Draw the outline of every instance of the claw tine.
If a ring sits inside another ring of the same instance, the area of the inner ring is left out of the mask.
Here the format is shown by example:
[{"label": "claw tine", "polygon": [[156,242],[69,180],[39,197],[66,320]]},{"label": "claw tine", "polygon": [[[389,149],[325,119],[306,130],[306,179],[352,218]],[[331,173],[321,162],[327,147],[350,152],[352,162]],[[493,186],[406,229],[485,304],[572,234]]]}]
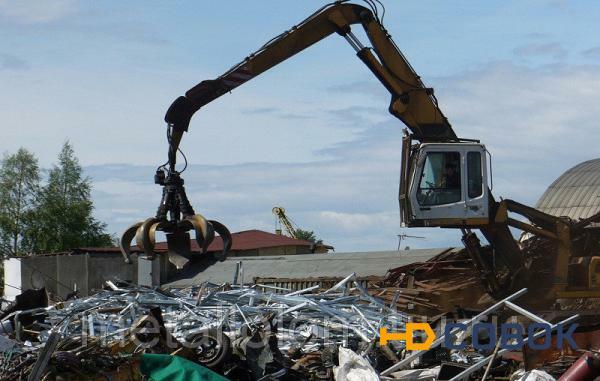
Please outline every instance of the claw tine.
[{"label": "claw tine", "polygon": [[202,253],[205,254],[207,250],[209,245],[211,244],[214,239],[215,235],[215,230],[211,223],[210,225],[207,221],[207,227],[206,234],[204,238],[202,249]]},{"label": "claw tine", "polygon": [[137,245],[139,249],[143,250],[144,247],[142,237],[142,226],[143,222],[144,221],[140,222],[138,227],[137,227],[135,235],[136,245]]},{"label": "claw tine", "polygon": [[197,223],[191,219],[187,218],[179,222],[178,228],[184,231],[193,230],[195,231],[196,241],[197,241],[199,246],[202,247],[203,245],[204,238],[201,230]]},{"label": "claw tine", "polygon": [[136,233],[136,240],[138,245],[144,252],[146,256],[150,259],[154,258],[154,254],[155,234],[156,228],[159,223],[159,220],[155,218],[148,218],[140,225]]},{"label": "claw tine", "polygon": [[196,233],[196,240],[198,244],[202,250],[202,253],[205,253],[208,247],[214,238],[214,229],[210,223],[200,214],[196,214],[185,219],[191,223]]},{"label": "claw tine", "polygon": [[131,254],[131,242],[135,236],[138,229],[142,222],[139,222],[132,225],[126,229],[124,233],[123,233],[119,242],[120,250],[123,256],[126,263],[131,263],[130,252]]},{"label": "claw tine", "polygon": [[161,222],[156,222],[152,224],[151,224],[150,228],[149,228],[147,237],[148,237],[151,247],[154,248],[156,241],[156,232],[157,230],[161,230],[162,225],[164,224]]},{"label": "claw tine", "polygon": [[221,261],[224,261],[228,254],[228,253],[232,246],[232,237],[230,232],[226,226],[217,221],[209,220],[209,223],[213,226],[215,231],[219,234],[223,242],[223,249],[222,253],[216,254],[215,253],[215,257]]},{"label": "claw tine", "polygon": [[206,219],[201,215],[200,214],[196,214],[187,218],[193,225],[195,229],[199,228],[201,230],[203,238],[208,236],[207,235],[207,227],[208,223]]}]

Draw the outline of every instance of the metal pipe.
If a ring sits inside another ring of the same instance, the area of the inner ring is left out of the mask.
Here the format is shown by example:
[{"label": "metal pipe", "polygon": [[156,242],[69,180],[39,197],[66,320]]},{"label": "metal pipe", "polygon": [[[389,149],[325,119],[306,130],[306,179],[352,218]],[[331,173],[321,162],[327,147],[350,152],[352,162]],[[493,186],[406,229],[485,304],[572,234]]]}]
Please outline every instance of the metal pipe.
[{"label": "metal pipe", "polygon": [[337,283],[329,289],[324,292],[326,294],[331,292],[336,291],[345,285],[347,282],[356,277],[356,273],[353,272]]},{"label": "metal pipe", "polygon": [[497,342],[494,350],[491,356],[491,358],[485,371],[483,375],[481,380],[484,381],[486,380],[494,360],[499,350],[501,341],[502,341],[500,337]]},{"label": "metal pipe", "polygon": [[593,380],[600,375],[600,358],[590,353],[584,353],[557,381],[580,381]]},{"label": "metal pipe", "polygon": [[509,301],[505,301],[505,306],[522,315],[528,318],[533,321],[544,324],[551,325],[551,323],[538,316],[523,308]]}]

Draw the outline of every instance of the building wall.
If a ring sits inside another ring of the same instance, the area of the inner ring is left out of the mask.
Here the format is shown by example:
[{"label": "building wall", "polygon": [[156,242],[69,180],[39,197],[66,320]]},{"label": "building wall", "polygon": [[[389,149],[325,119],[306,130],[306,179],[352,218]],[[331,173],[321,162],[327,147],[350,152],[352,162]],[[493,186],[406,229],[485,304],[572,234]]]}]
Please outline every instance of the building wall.
[{"label": "building wall", "polygon": [[30,257],[26,257],[18,258],[21,264],[21,288],[24,290],[45,287],[48,292],[55,294],[57,294],[57,284],[56,280],[57,274],[57,263],[56,256],[32,256]]},{"label": "building wall", "polygon": [[137,270],[137,256],[131,256],[132,264],[126,264],[120,254],[110,253],[91,253],[86,255],[88,267],[88,294],[94,288],[101,288],[105,281],[117,279],[137,284],[138,275]]},{"label": "building wall", "polygon": [[[88,295],[88,285],[89,281],[88,277],[89,273],[88,268],[88,255],[77,254],[79,255],[57,255],[52,257],[56,262],[56,273],[55,277],[56,281],[56,294],[64,298],[70,293],[76,290],[79,291],[80,295]],[[32,259],[38,259],[35,257],[29,257]]]},{"label": "building wall", "polygon": [[137,280],[135,283],[142,286],[150,286],[148,287],[160,286],[161,282],[168,278],[171,271],[174,273],[176,272],[175,266],[170,265],[167,254],[162,254],[157,256],[154,260],[149,260],[142,258],[138,258],[137,263]]},{"label": "building wall", "polygon": [[163,286],[177,288],[186,287],[208,281],[219,284],[232,281],[233,275],[236,271],[238,262],[242,262],[245,282],[253,282],[255,278],[260,278],[259,283],[265,282],[269,284],[280,282],[283,287],[295,289],[311,285],[318,284],[322,287],[330,287],[338,281],[353,273],[362,280],[371,276],[382,277],[391,269],[413,263],[426,261],[452,249],[446,248],[401,251],[367,252],[291,255],[228,258],[222,262],[216,262],[207,267],[202,265],[190,266],[181,276],[172,278],[164,282]]},{"label": "building wall", "polygon": [[262,248],[258,249],[258,256],[262,256],[289,255],[306,254],[310,253],[310,248],[306,246],[280,246],[276,247]]},{"label": "building wall", "polygon": [[[64,255],[42,255],[8,259],[4,261],[6,271],[18,267],[20,272],[20,286],[15,285],[17,280],[16,269],[9,277],[5,277],[5,295],[9,296],[6,285],[11,285],[19,287],[23,290],[45,288],[50,293],[64,298],[76,289],[80,296],[87,296],[95,289],[100,289],[106,280],[118,279],[137,284],[137,256],[132,256],[132,264],[124,263],[122,256],[114,253],[102,253],[95,252],[82,254]],[[159,270],[165,266],[157,265],[155,267]]]},{"label": "building wall", "polygon": [[249,256],[257,256],[258,254],[258,249],[254,249],[250,250],[239,250],[231,251],[228,253],[228,257],[233,257],[244,256],[242,257]]}]

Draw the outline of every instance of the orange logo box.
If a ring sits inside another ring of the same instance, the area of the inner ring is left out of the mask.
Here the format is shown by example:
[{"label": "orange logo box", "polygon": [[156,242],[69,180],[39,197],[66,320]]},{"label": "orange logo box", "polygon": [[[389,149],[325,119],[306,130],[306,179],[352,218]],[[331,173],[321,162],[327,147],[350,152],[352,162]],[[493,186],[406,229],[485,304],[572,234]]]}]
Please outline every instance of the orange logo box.
[{"label": "orange logo box", "polygon": [[[386,345],[390,341],[406,341],[406,350],[429,350],[436,337],[435,333],[428,323],[407,323],[406,326],[405,332],[388,332],[387,328],[380,328],[380,345]],[[414,343],[414,331],[423,331],[426,335],[426,340],[422,343]]]}]

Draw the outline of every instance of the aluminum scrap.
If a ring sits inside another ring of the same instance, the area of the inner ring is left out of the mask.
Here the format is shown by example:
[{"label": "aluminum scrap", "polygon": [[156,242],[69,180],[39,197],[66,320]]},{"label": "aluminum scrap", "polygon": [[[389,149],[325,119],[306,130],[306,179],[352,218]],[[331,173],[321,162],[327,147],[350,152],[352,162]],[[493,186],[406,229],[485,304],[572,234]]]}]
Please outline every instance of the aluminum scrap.
[{"label": "aluminum scrap", "polygon": [[349,339],[369,342],[379,337],[375,327],[401,327],[410,317],[391,309],[381,312],[383,304],[369,295],[348,296],[341,292],[312,293],[315,287],[280,295],[271,291],[261,291],[259,286],[247,287],[240,287],[224,290],[222,286],[207,285],[203,288],[208,295],[197,297],[196,288],[172,291],[183,308],[168,308],[164,311],[165,325],[177,339],[182,339],[197,331],[209,328],[226,328],[230,331],[238,331],[244,327],[256,323],[271,313],[275,315],[278,323],[277,336],[279,340],[279,350],[289,350],[293,345],[304,342],[307,336],[312,335],[314,341],[306,346],[312,345],[315,350],[320,346],[346,344]]},{"label": "aluminum scrap", "polygon": [[[371,295],[350,276],[326,292],[317,292],[315,287],[283,293],[259,285],[247,286],[204,284],[184,289],[166,291],[144,287],[119,287],[112,283],[107,283],[108,289],[88,297],[62,302],[40,310],[32,311],[19,311],[20,315],[34,312],[43,318],[34,325],[38,338],[31,339],[31,328],[26,331],[31,342],[16,341],[27,351],[41,351],[50,337],[58,334],[62,339],[75,336],[79,336],[101,342],[105,347],[124,339],[139,319],[148,315],[151,308],[160,307],[166,330],[180,343],[184,343],[195,334],[211,329],[221,330],[231,338],[239,336],[242,331],[262,322],[270,315],[280,351],[285,354],[293,350],[308,353],[318,351],[327,346],[350,346],[366,348],[379,338],[379,326],[401,331],[410,317],[393,309]],[[16,327],[14,336],[20,339],[22,327]],[[351,285],[356,294],[348,295]]]}]

